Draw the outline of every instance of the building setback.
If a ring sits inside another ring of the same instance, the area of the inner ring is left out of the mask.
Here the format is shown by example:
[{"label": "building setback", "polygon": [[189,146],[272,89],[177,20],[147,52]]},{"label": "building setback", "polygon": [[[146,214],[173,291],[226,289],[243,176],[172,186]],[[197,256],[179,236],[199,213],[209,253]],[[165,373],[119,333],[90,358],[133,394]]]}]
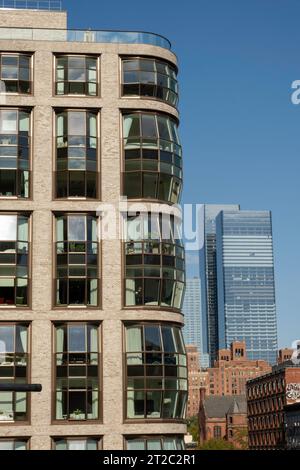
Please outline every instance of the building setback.
[{"label": "building setback", "polygon": [[207,369],[208,376],[207,379],[207,394],[212,395],[242,395],[246,393],[246,380],[262,375],[271,371],[271,367],[266,361],[260,360],[251,360],[247,358],[247,354],[245,342],[239,342],[235,341],[230,345],[230,349],[223,349],[218,352],[218,358],[215,362],[213,367]]},{"label": "building setback", "polygon": [[[0,71],[1,75],[0,140],[0,382],[42,383],[43,391],[29,396],[22,392],[0,392],[0,449],[181,449],[186,428],[184,421],[187,397],[187,373],[185,349],[181,331],[183,320],[181,309],[185,278],[183,245],[176,235],[181,221],[173,211],[172,205],[179,202],[182,182],[182,153],[178,133],[178,109],[177,61],[167,39],[151,33],[138,33],[67,30],[66,12],[2,9],[0,15]],[[124,227],[125,240],[113,237],[100,240],[102,210],[99,203],[110,204],[117,212],[117,228]],[[120,196],[145,203],[142,214],[129,214],[123,209],[119,218]],[[162,218],[167,213],[169,234],[163,233]],[[150,202],[154,209],[150,217]]]}]

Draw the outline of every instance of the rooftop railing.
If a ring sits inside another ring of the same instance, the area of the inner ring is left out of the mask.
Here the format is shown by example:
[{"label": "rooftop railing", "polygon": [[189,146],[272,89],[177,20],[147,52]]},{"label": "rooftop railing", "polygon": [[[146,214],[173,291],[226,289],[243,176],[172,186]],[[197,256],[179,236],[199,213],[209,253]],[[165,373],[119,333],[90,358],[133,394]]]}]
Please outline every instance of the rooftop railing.
[{"label": "rooftop railing", "polygon": [[62,0],[0,0],[0,8],[15,9],[33,9],[53,11],[62,11]]},{"label": "rooftop railing", "polygon": [[69,42],[102,43],[136,44],[145,44],[162,47],[169,50],[171,49],[171,45],[170,41],[161,35],[149,32],[112,31],[110,30],[99,31],[95,30],[75,30],[55,29],[33,28],[18,28],[0,27],[0,40],[25,40]]}]

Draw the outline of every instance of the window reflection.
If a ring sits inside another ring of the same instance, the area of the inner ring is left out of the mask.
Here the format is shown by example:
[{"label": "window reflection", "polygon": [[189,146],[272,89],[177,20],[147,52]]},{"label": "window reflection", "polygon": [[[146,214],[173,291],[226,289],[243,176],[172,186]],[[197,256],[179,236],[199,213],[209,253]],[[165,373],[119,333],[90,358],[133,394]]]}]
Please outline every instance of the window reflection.
[{"label": "window reflection", "polygon": [[182,152],[177,129],[177,124],[174,119],[165,115],[147,113],[135,113],[123,116],[124,156],[124,194],[130,199],[138,199],[142,198],[157,199],[173,203],[179,202],[181,193],[182,181]]},{"label": "window reflection", "polygon": [[72,450],[70,451],[77,450],[98,450],[99,446],[99,438],[93,438],[91,437],[87,438],[75,437],[77,438],[74,437],[70,438],[55,438],[54,441],[54,450]]},{"label": "window reflection", "polygon": [[[28,337],[29,325],[21,323],[10,323],[8,324],[0,324],[0,382],[8,382],[22,384],[28,383]],[[8,422],[25,421],[28,419],[28,397],[26,392],[0,392],[0,422]],[[1,449],[1,440],[0,447]]]},{"label": "window reflection", "polygon": [[0,91],[3,93],[8,93],[31,94],[32,90],[31,77],[31,56],[23,54],[1,53],[0,56],[0,79],[2,82],[2,86]]},{"label": "window reflection", "polygon": [[137,216],[127,216],[125,223],[126,230],[125,255],[125,306],[139,306],[143,305],[181,309],[184,289],[185,275],[184,249],[180,237],[180,221],[173,216],[154,214],[141,214]]},{"label": "window reflection", "polygon": [[122,81],[123,96],[141,96],[160,99],[176,107],[178,104],[178,93],[177,72],[174,66],[166,62],[157,59],[145,58],[127,58],[122,60],[123,68],[123,83]]},{"label": "window reflection", "polygon": [[78,324],[73,323],[60,324],[55,326],[56,341],[55,352],[56,376],[56,384],[55,419],[60,420],[90,420],[99,419],[100,373],[99,324],[89,323]]},{"label": "window reflection", "polygon": [[[126,389],[127,399],[127,419],[183,419],[185,415],[187,392],[187,375],[185,350],[180,328],[172,325],[148,324],[135,324],[126,326],[126,351],[127,385]],[[166,331],[173,337],[172,350],[170,347],[171,343],[165,344]]]},{"label": "window reflection", "polygon": [[7,109],[2,108],[0,111],[0,196],[9,197],[28,198],[30,187],[30,112],[25,110]]},{"label": "window reflection", "polygon": [[98,92],[97,74],[98,76],[97,65],[98,60],[96,57],[88,56],[58,56],[56,59],[56,94],[59,95],[81,95],[96,96]]},{"label": "window reflection", "polygon": [[81,110],[75,111],[64,111],[56,114],[57,129],[56,144],[56,196],[60,198],[77,197],[92,198],[94,199],[98,197],[99,188],[98,177],[98,145],[97,116],[96,112]]},{"label": "window reflection", "polygon": [[97,218],[91,215],[73,214],[56,217],[56,306],[80,305],[85,306],[97,306],[99,293],[98,256],[98,247]]},{"label": "window reflection", "polygon": [[184,450],[185,448],[183,436],[160,436],[151,435],[147,436],[139,436],[131,437],[126,439],[126,449],[129,450]]}]

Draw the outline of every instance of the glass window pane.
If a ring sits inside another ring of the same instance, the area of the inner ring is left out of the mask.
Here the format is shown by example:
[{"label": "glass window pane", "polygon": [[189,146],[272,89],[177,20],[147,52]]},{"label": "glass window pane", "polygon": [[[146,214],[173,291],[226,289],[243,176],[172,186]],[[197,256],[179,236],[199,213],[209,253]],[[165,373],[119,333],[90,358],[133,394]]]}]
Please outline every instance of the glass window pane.
[{"label": "glass window pane", "polygon": [[146,448],[145,441],[141,439],[142,440],[136,439],[132,440],[128,440],[127,443],[127,450],[145,450]]},{"label": "glass window pane", "polygon": [[143,349],[142,328],[133,326],[134,327],[127,327],[126,330],[126,351],[129,352],[134,352],[143,351]]},{"label": "glass window pane", "polygon": [[147,450],[160,450],[162,449],[161,444],[161,440],[159,439],[151,439],[147,440]]},{"label": "glass window pane", "polygon": [[86,350],[86,329],[84,325],[79,325],[77,326],[69,326],[68,330],[69,334],[69,348],[68,348],[70,352],[85,352]]},{"label": "glass window pane", "polygon": [[75,216],[69,216],[68,219],[68,240],[71,241],[85,241],[86,239],[86,217],[77,215]]},{"label": "glass window pane", "polygon": [[0,353],[6,353],[8,352],[13,353],[14,351],[14,326],[0,326]]},{"label": "glass window pane", "polygon": [[163,327],[162,330],[162,334],[164,347],[164,351],[167,352],[176,352],[174,338],[173,333],[173,329],[170,327]]},{"label": "glass window pane", "polygon": [[71,135],[85,135],[86,133],[86,113],[84,112],[74,112],[70,111],[69,113],[68,111],[68,134]]},{"label": "glass window pane", "polygon": [[8,240],[15,241],[17,236],[17,216],[13,215],[0,215],[0,240],[3,241]]},{"label": "glass window pane", "polygon": [[149,115],[145,114],[146,115],[142,115],[142,133],[143,137],[150,137],[155,138],[157,137],[157,133],[155,116],[150,114]]},{"label": "glass window pane", "polygon": [[0,119],[1,117],[0,124],[0,132],[7,133],[16,133],[18,128],[17,121],[18,123],[18,118],[17,120],[18,115],[17,111],[7,111],[1,110],[0,113]]},{"label": "glass window pane", "polygon": [[145,343],[146,351],[160,351],[162,350],[161,343],[160,332],[160,328],[157,326],[145,326]]},{"label": "glass window pane", "polygon": [[124,116],[124,137],[127,138],[133,137],[140,136],[140,119],[138,114],[136,115],[128,115]]}]

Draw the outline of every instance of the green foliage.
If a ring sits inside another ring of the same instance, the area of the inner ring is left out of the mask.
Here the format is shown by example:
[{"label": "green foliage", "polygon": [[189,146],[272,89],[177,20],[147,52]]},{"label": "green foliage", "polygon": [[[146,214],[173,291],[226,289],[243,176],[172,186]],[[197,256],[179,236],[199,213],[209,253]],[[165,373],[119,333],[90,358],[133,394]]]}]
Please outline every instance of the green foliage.
[{"label": "green foliage", "polygon": [[198,443],[199,441],[199,431],[198,416],[195,416],[187,420],[187,427],[188,433],[190,433],[192,435],[193,439],[194,442]]},{"label": "green foliage", "polygon": [[247,450],[248,448],[248,432],[247,428],[239,428],[234,431],[234,440],[237,445],[238,448],[242,450]]},{"label": "green foliage", "polygon": [[198,450],[235,450],[234,444],[223,439],[211,439],[203,443],[204,444],[200,446],[199,445]]}]

